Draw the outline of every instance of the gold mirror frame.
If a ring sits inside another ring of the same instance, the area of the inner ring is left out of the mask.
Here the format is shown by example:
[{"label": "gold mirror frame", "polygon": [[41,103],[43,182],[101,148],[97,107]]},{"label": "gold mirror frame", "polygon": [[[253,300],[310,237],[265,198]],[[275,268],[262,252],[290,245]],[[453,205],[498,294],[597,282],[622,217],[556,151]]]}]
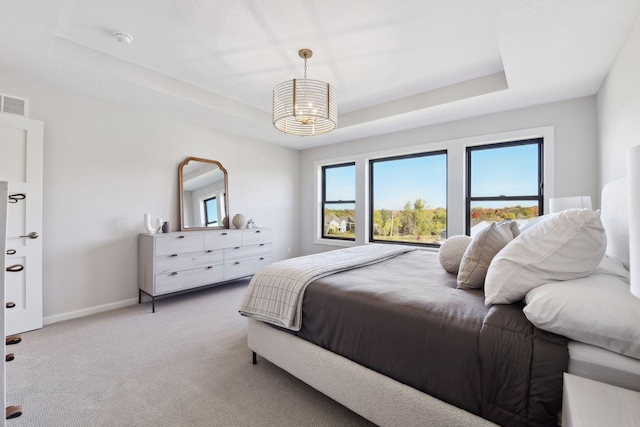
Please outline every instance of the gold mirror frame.
[{"label": "gold mirror frame", "polygon": [[[208,230],[215,229],[228,229],[229,226],[228,180],[228,175],[226,170],[219,161],[212,160],[194,157],[187,157],[179,166],[179,191],[180,213],[180,230],[183,231]],[[224,183],[224,204],[219,206],[224,206],[224,213],[220,210],[218,211],[223,213],[222,218],[219,218],[219,224],[221,221],[221,225],[215,226],[207,226],[201,223],[196,226],[191,226],[185,225],[185,219],[186,215],[185,210],[184,168],[191,162],[198,162],[215,165],[223,173]]]}]

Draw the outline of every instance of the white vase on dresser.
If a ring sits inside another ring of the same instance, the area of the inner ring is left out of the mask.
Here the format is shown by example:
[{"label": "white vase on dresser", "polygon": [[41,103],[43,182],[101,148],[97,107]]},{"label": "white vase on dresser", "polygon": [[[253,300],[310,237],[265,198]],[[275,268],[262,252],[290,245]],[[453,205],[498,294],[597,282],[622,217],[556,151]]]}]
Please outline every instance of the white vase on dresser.
[{"label": "white vase on dresser", "polygon": [[143,292],[152,297],[152,311],[155,312],[155,297],[208,285],[222,283],[255,274],[262,267],[272,262],[272,233],[270,229],[256,228],[252,229],[223,229],[166,233],[160,234],[139,234],[139,303]]},{"label": "white vase on dresser", "polygon": [[237,214],[233,217],[232,222],[233,226],[234,225],[236,229],[244,229],[246,225],[247,221],[245,215],[241,214]]}]

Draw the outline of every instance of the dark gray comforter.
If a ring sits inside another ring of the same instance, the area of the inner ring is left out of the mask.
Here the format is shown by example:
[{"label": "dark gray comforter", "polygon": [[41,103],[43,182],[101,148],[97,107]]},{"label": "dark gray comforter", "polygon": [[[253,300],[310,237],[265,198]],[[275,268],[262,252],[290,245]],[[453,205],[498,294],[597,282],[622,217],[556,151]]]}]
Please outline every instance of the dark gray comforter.
[{"label": "dark gray comforter", "polygon": [[463,409],[505,426],[555,425],[561,408],[562,388],[562,373],[567,370],[568,352],[565,338],[536,329],[524,316],[521,304],[485,306],[482,290],[456,290],[456,276],[441,269],[436,254],[417,250],[377,264],[340,273],[315,281],[307,289],[304,296],[302,329],[296,335],[367,367]]}]

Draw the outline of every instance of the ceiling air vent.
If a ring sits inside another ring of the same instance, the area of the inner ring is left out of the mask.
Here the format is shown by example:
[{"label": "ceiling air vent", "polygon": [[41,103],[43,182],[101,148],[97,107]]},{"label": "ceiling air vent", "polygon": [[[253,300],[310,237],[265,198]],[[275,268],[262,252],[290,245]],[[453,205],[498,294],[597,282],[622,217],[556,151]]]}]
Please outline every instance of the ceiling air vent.
[{"label": "ceiling air vent", "polygon": [[29,103],[28,99],[26,99],[0,94],[0,112],[28,117],[29,109]]}]

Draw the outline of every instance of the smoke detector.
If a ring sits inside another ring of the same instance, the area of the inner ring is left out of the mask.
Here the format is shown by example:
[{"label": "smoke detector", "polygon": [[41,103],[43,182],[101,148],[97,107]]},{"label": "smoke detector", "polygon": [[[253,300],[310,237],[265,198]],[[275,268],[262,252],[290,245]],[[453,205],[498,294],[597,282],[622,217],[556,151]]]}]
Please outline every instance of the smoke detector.
[{"label": "smoke detector", "polygon": [[115,32],[114,35],[117,41],[125,44],[130,45],[133,40],[132,36],[126,33],[120,32]]}]

